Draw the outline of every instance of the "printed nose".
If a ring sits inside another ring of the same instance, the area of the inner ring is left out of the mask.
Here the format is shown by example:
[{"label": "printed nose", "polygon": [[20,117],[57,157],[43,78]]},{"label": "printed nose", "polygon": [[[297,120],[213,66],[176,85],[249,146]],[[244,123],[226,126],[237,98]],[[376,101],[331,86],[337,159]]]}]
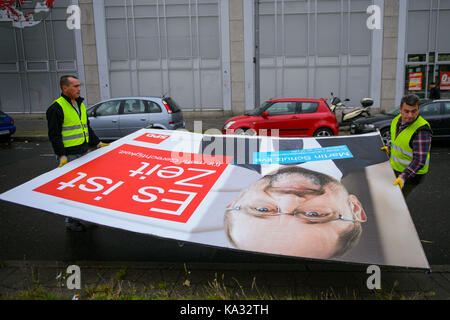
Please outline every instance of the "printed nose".
[{"label": "printed nose", "polygon": [[306,200],[304,197],[301,197],[297,195],[291,194],[282,194],[284,195],[280,195],[276,198],[277,200],[277,204],[281,212],[287,213],[291,213],[293,212],[301,206]]}]

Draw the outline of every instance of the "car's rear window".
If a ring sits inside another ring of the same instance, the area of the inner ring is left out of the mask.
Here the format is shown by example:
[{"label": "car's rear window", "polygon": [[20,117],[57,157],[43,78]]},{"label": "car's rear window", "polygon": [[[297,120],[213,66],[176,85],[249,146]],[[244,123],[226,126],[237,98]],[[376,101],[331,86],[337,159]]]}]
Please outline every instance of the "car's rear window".
[{"label": "car's rear window", "polygon": [[3,112],[0,110],[0,119],[3,119],[7,117],[7,115]]},{"label": "car's rear window", "polygon": [[164,98],[164,100],[169,106],[172,112],[173,113],[180,112],[181,110],[181,109],[178,105],[173,99],[169,97],[170,98]]},{"label": "car's rear window", "polygon": [[301,102],[301,113],[313,113],[317,111],[319,104],[320,103],[314,102]]}]

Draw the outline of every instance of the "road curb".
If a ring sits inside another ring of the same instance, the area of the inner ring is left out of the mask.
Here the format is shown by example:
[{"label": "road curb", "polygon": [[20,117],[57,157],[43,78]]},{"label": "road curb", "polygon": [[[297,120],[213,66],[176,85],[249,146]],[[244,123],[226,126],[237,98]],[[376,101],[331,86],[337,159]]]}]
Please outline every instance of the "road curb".
[{"label": "road curb", "polygon": [[11,138],[11,141],[14,142],[21,142],[40,141],[49,141],[49,139],[47,135],[41,135],[23,136],[14,136],[14,134]]}]

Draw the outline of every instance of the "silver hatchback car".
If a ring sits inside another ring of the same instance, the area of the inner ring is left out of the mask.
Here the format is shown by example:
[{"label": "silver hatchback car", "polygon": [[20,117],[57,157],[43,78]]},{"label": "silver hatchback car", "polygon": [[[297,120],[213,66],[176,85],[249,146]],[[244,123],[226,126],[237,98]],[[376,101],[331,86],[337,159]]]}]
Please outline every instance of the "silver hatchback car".
[{"label": "silver hatchback car", "polygon": [[157,97],[124,97],[120,98],[115,98],[102,101],[87,109],[87,113],[91,127],[99,138],[103,140],[115,140],[132,133],[142,128],[148,127],[169,130],[174,130],[180,128],[185,128],[185,123],[181,109],[172,98],[168,97],[159,98]]}]

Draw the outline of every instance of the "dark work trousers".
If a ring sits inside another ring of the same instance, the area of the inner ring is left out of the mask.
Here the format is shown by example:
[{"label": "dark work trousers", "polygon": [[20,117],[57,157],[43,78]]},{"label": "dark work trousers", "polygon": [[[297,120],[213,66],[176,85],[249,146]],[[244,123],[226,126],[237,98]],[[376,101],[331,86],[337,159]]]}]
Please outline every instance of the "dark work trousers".
[{"label": "dark work trousers", "polygon": [[[85,155],[87,153],[81,153],[83,154],[69,155],[65,156],[67,157],[68,162],[72,161]],[[68,223],[76,221],[81,222],[79,221],[69,217],[66,217],[65,220],[66,223]],[[57,163],[59,166],[60,158],[59,156],[56,156]]]},{"label": "dark work trousers", "polygon": [[[415,175],[414,177],[410,178],[406,181],[405,181],[402,191],[404,198],[406,199],[409,194],[420,184],[423,180],[424,175]],[[396,177],[398,177],[401,173],[394,170]]]}]

